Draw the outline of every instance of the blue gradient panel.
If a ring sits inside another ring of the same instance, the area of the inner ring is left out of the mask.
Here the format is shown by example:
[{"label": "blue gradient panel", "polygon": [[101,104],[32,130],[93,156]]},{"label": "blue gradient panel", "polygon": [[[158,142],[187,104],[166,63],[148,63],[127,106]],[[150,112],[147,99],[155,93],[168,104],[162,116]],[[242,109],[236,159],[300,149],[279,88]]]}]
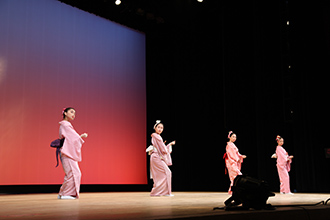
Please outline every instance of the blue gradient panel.
[{"label": "blue gradient panel", "polygon": [[61,114],[62,108],[70,106],[76,108],[76,118],[72,124],[78,133],[88,132],[89,136],[83,146],[80,166],[82,173],[82,184],[146,184],[146,90],[145,67],[145,34],[88,13],[54,0],[0,0],[0,7],[0,151],[0,185],[29,184],[59,184],[63,182],[64,173],[61,167],[55,168],[55,150],[49,146],[50,142],[58,137],[59,122],[62,118]]}]

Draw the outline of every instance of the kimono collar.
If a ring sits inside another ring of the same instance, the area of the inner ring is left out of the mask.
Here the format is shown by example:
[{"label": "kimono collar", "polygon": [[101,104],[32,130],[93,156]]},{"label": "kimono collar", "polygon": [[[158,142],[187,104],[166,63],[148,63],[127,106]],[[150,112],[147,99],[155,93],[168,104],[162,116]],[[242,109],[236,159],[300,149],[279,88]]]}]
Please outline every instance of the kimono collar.
[{"label": "kimono collar", "polygon": [[72,126],[70,122],[65,120],[63,120],[58,123],[61,125],[65,125]]},{"label": "kimono collar", "polygon": [[230,145],[234,145],[234,146],[236,145],[232,142],[228,141],[227,144]]},{"label": "kimono collar", "polygon": [[159,140],[163,140],[162,139],[160,135],[156,133],[152,133],[151,137],[155,138]]}]

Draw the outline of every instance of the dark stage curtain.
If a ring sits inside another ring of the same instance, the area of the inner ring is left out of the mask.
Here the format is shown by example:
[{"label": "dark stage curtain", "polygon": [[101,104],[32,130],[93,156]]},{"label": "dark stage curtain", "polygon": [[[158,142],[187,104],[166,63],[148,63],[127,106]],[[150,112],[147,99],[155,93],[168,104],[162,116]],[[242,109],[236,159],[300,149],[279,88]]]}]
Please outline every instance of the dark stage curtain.
[{"label": "dark stage curtain", "polygon": [[[290,174],[292,191],[303,192],[325,192],[330,191],[328,186],[330,159],[325,159],[324,150],[327,146],[325,122],[327,118],[325,112],[327,80],[329,53],[329,24],[328,5],[278,1],[274,2],[257,1],[236,3],[232,2],[214,1],[202,10],[191,4],[174,5],[187,8],[185,13],[178,13],[173,15],[176,19],[170,27],[147,33],[147,77],[148,133],[152,132],[154,121],[158,119],[163,120],[165,127],[163,135],[165,141],[178,140],[173,152],[173,190],[213,190],[226,191],[229,186],[229,178],[224,173],[224,163],[222,156],[225,151],[227,131],[232,130],[237,134],[237,146],[242,154],[246,154],[247,158],[243,164],[242,173],[268,181],[273,191],[279,191],[279,183],[275,160],[270,158],[277,145],[275,139],[278,134],[284,137],[286,150],[295,156]],[[287,18],[291,23],[286,24]]]}]

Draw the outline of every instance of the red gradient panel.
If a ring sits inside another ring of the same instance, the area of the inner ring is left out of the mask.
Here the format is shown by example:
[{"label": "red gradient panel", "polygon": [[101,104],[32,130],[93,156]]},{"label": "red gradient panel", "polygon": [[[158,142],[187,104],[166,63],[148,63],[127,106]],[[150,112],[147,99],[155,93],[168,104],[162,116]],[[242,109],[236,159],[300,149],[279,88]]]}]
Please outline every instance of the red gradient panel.
[{"label": "red gradient panel", "polygon": [[49,146],[50,142],[57,138],[62,108],[70,106],[76,108],[76,118],[72,123],[78,133],[88,132],[89,136],[83,146],[80,166],[82,173],[82,184],[147,184],[146,163],[146,96],[145,63],[145,38],[144,34],[72,7],[54,0],[31,0],[27,1],[15,0],[1,0],[0,5],[0,155],[0,185],[49,184],[59,184],[63,182],[64,173],[61,167],[55,168],[55,150]]}]

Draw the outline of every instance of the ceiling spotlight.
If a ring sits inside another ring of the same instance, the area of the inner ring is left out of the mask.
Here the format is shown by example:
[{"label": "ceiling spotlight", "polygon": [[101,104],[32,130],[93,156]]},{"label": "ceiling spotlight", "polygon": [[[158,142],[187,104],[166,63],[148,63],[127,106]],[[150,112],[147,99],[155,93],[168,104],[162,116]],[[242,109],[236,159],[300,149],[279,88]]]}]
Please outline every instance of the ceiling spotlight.
[{"label": "ceiling spotlight", "polygon": [[199,2],[203,2],[203,0],[196,0]]},{"label": "ceiling spotlight", "polygon": [[120,0],[116,0],[115,3],[116,5],[120,5],[121,3],[121,1]]}]

